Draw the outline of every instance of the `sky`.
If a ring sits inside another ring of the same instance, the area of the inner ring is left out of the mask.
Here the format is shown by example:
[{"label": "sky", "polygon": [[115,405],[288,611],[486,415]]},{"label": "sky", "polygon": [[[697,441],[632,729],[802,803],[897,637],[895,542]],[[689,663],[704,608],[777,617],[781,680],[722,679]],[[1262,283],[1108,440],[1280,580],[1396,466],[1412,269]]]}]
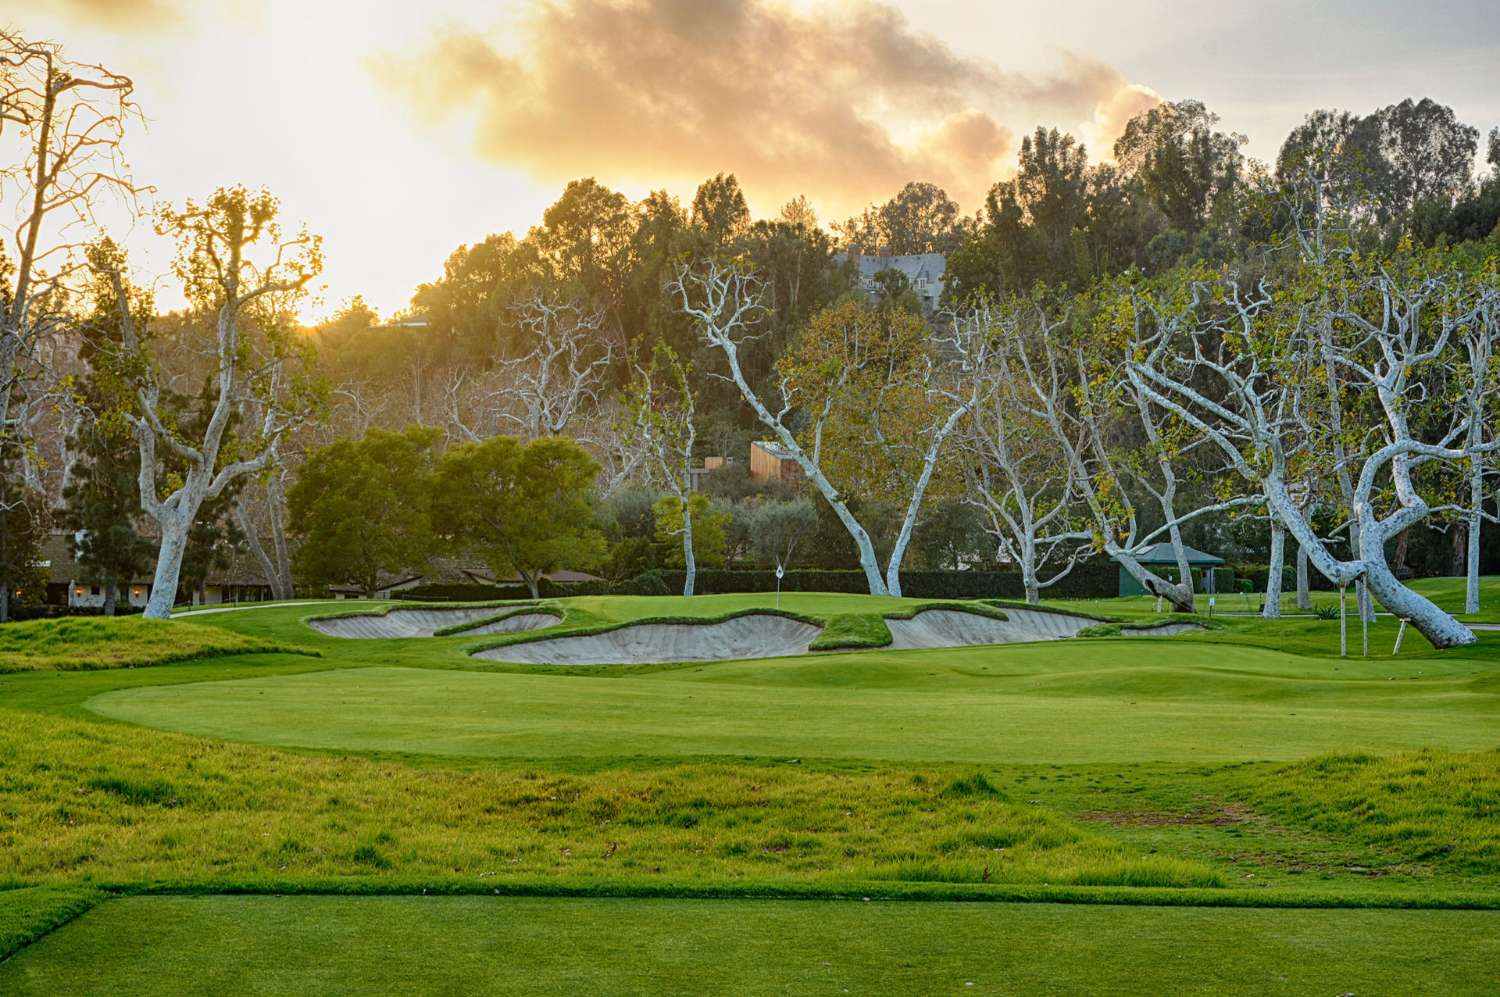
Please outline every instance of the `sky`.
[{"label": "sky", "polygon": [[[805,193],[825,223],[886,199],[909,179],[938,181],[971,213],[990,184],[1012,172],[1020,138],[1038,125],[1067,129],[1101,159],[1128,118],[1161,99],[1199,98],[1222,117],[1221,127],[1248,136],[1247,154],[1267,160],[1309,109],[1332,106],[1363,113],[1410,96],[1436,98],[1484,132],[1500,124],[1500,4],[1493,0],[1218,0],[1053,0],[1049,3],[964,0],[363,0],[0,0],[0,25],[62,43],[70,57],[130,75],[147,122],[126,140],[134,177],[172,204],[232,182],[267,187],[280,197],[284,219],[323,235],[327,264],[307,319],[329,313],[357,294],[388,316],[406,306],[417,284],[436,278],[453,249],[505,230],[523,235],[572,178],[590,176],[635,198],[663,187],[687,201],[700,180],[720,171],[737,173],[756,216],[773,215],[789,196]],[[146,278],[170,266],[170,250],[139,221],[124,240]]]}]

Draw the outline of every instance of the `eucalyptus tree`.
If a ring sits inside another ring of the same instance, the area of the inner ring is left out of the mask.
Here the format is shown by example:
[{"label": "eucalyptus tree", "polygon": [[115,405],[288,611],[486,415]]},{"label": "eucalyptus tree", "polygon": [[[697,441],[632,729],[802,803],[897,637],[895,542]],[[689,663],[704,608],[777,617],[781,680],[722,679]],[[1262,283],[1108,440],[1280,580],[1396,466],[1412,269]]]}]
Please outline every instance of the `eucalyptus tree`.
[{"label": "eucalyptus tree", "polygon": [[[164,369],[153,354],[150,330],[138,327],[131,306],[132,295],[120,257],[96,253],[92,264],[114,289],[121,311],[125,342],[120,365],[135,387],[128,418],[134,428],[140,456],[139,484],[142,509],[158,526],[160,539],[152,590],[145,613],[150,618],[168,618],[176,599],[184,554],[201,505],[220,497],[243,479],[278,465],[282,438],[317,414],[318,386],[310,375],[310,342],[299,334],[287,312],[267,306],[274,297],[285,307],[322,269],[321,239],[303,232],[286,236],[277,220],[278,202],[269,192],[229,186],[215,192],[201,204],[189,200],[182,208],[163,207],[158,215],[157,230],[178,242],[175,271],[191,304],[213,330],[208,405],[200,432],[190,432],[170,416],[163,391]],[[252,396],[261,417],[256,424],[232,425]],[[163,473],[169,459],[181,469],[168,476]]]},{"label": "eucalyptus tree", "polygon": [[14,31],[0,28],[0,137],[21,154],[15,162],[0,163],[0,203],[13,202],[16,216],[0,227],[10,230],[14,246],[10,254],[0,250],[0,439],[13,438],[24,445],[25,426],[12,407],[23,400],[22,381],[39,345],[68,327],[73,321],[71,302],[78,279],[86,275],[85,248],[98,234],[95,212],[111,196],[131,212],[142,189],[130,179],[121,148],[128,127],[141,116],[133,100],[133,80],[107,68],[71,61],[55,43],[32,41]]}]

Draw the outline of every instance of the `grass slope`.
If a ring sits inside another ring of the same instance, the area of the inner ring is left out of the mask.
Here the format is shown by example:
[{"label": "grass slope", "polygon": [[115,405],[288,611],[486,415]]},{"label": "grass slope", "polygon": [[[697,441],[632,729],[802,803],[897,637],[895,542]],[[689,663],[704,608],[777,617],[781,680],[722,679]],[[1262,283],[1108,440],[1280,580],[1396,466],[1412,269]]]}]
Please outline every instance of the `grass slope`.
[{"label": "grass slope", "polygon": [[[1488,994],[1500,987],[1500,914],[1444,911],[1284,911],[1124,908],[986,904],[479,898],[139,897],[108,902],[0,967],[0,990],[16,995],[71,993],[152,994],[452,993],[545,994],[1127,993],[1132,994],[1401,993]],[[222,941],[234,938],[234,959],[224,959]]]},{"label": "grass slope", "polygon": [[172,662],[246,653],[310,653],[287,641],[274,641],[194,623],[130,617],[81,617],[20,622],[0,627],[0,673],[46,670],[81,670],[155,666]]}]

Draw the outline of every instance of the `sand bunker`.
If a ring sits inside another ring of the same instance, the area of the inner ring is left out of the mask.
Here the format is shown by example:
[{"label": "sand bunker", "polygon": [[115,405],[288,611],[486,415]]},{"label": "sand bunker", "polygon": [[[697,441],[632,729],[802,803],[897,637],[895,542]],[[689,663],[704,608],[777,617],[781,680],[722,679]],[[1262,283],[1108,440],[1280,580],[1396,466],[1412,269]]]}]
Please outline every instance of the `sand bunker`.
[{"label": "sand bunker", "polygon": [[516,663],[551,665],[596,664],[643,664],[773,657],[807,654],[812,640],[821,632],[818,626],[771,614],[751,614],[716,623],[635,624],[598,634],[567,636],[527,642],[476,652],[476,657]]},{"label": "sand bunker", "polygon": [[[324,634],[346,638],[393,638],[430,637],[437,630],[495,616],[504,609],[491,606],[444,609],[394,609],[384,614],[370,614],[309,620],[309,626]],[[557,624],[560,618],[552,613],[527,612],[463,631],[462,636],[506,633],[539,629]]]},{"label": "sand bunker", "polygon": [[1098,621],[1068,615],[1035,610],[1006,608],[1007,621],[959,610],[933,609],[921,611],[910,619],[886,619],[893,638],[890,649],[938,648],[971,645],[1025,642],[1070,638]]}]

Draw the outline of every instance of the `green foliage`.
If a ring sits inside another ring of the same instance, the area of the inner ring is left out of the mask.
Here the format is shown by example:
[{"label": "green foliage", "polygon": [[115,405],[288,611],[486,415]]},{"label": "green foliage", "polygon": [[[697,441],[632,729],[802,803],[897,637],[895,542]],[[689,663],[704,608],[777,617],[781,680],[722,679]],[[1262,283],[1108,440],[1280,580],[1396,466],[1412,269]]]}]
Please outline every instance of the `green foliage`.
[{"label": "green foliage", "polygon": [[439,429],[414,427],[401,434],[373,428],[360,440],[342,439],[309,454],[287,496],[291,531],[301,542],[295,559],[300,576],[315,584],[352,583],[372,595],[385,579],[426,564],[434,541],[429,504],[434,463],[433,450],[442,435]]},{"label": "green foliage", "polygon": [[51,670],[63,671],[156,666],[178,661],[238,654],[276,652],[317,654],[313,651],[302,651],[287,643],[256,638],[215,627],[184,622],[125,617],[116,619],[78,617],[20,622],[0,628],[0,673]]},{"label": "green foliage", "polygon": [[465,444],[449,450],[438,464],[432,488],[432,511],[452,549],[480,556],[499,579],[518,573],[535,597],[542,574],[561,568],[585,569],[597,566],[605,557],[604,535],[595,527],[595,515],[591,503],[593,483],[600,467],[577,443],[563,437],[544,437],[523,445],[514,437],[495,437],[481,443]]},{"label": "green foliage", "polygon": [[[694,557],[699,567],[714,568],[724,565],[726,547],[727,529],[731,520],[730,512],[701,492],[692,492],[685,506],[692,519]],[[684,533],[684,503],[673,494],[659,499],[652,508],[657,539],[666,544],[666,564],[680,569],[686,563],[681,538]]]}]

